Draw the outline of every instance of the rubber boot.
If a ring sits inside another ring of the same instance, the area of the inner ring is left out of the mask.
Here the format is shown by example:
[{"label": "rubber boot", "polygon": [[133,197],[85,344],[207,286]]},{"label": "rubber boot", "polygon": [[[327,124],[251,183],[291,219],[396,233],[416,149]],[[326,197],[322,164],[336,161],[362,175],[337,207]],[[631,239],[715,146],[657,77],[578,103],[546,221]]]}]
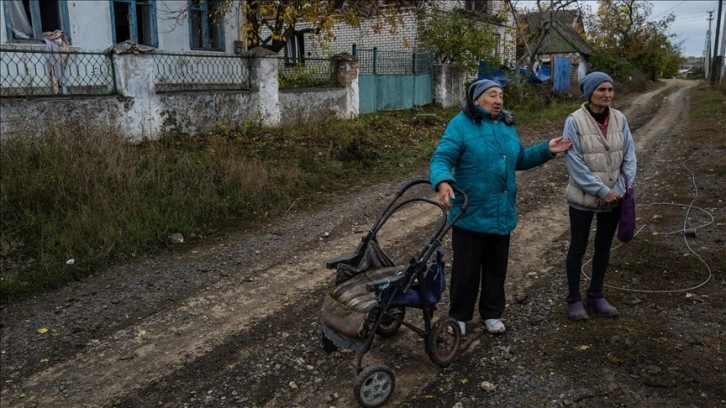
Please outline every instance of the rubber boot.
[{"label": "rubber boot", "polygon": [[592,294],[588,293],[586,301],[587,305],[593,309],[596,313],[602,316],[609,317],[615,317],[619,315],[618,310],[607,302],[603,295]]},{"label": "rubber boot", "polygon": [[575,321],[587,320],[589,317],[586,312],[582,302],[579,298],[576,300],[568,300],[567,305],[567,316],[570,320]]}]

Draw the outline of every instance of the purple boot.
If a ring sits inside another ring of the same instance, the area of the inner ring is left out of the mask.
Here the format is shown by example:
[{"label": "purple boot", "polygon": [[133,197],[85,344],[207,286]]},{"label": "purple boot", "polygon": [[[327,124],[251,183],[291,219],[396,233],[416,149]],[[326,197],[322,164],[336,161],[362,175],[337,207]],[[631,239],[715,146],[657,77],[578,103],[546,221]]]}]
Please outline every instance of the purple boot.
[{"label": "purple boot", "polygon": [[588,293],[586,300],[587,306],[592,307],[596,313],[602,316],[609,317],[614,317],[619,315],[618,310],[607,302],[603,295],[597,295]]},{"label": "purple boot", "polygon": [[572,300],[572,301],[568,300],[567,305],[567,315],[570,320],[574,321],[578,321],[585,320],[589,319],[582,302],[580,299]]}]

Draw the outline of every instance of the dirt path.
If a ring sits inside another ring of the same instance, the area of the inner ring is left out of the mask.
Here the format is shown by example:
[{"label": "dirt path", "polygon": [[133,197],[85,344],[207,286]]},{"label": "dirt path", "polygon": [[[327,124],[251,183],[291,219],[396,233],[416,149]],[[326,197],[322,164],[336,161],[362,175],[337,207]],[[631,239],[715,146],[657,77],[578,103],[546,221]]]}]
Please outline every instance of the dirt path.
[{"label": "dirt path", "polygon": [[[363,233],[401,183],[397,181],[349,198],[345,203],[315,215],[289,216],[253,236],[243,235],[186,253],[145,259],[131,265],[121,265],[61,290],[2,309],[2,407],[24,407],[193,406],[356,406],[352,396],[352,353],[343,351],[327,356],[318,348],[319,330],[317,319],[322,294],[331,282],[332,273],[322,267],[325,261],[354,250]],[[561,194],[565,178],[561,157],[541,169],[520,174],[520,223],[513,234],[508,290],[512,299],[525,295],[544,269],[553,267],[542,262],[541,254],[554,245],[564,245],[558,240],[567,230],[567,216]],[[685,110],[683,102],[693,81],[668,80],[666,86],[643,96],[624,110],[634,131],[640,161],[646,158],[654,139],[674,130]],[[406,400],[444,372],[426,359],[422,341],[406,330],[389,342],[375,346],[366,356],[366,362],[383,361],[394,366],[397,384],[393,404]],[[423,230],[437,218],[425,212],[411,212],[392,222],[387,238],[400,244],[402,253],[418,252]],[[476,339],[465,353],[478,349],[482,340]],[[448,299],[443,297],[440,309],[446,311]]]}]

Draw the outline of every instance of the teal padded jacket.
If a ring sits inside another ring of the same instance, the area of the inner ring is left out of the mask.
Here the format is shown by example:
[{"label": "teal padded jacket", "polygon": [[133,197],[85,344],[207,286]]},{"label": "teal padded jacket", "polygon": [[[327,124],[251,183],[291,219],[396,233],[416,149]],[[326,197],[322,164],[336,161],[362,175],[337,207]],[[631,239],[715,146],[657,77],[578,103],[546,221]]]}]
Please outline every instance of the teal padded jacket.
[{"label": "teal padded jacket", "polygon": [[[487,114],[481,123],[477,123],[461,111],[457,116],[451,119],[430,161],[430,182],[435,190],[440,183],[445,181],[466,193],[469,199],[469,205],[465,214],[456,222],[456,226],[472,232],[502,235],[508,235],[517,225],[516,203],[516,171],[529,169],[540,165],[555,157],[549,150],[548,141],[544,141],[526,149],[522,145],[514,125],[507,125],[502,120],[502,113],[493,119]],[[462,197],[457,196],[452,201],[453,208],[448,215],[450,221],[460,210],[463,203]]]}]

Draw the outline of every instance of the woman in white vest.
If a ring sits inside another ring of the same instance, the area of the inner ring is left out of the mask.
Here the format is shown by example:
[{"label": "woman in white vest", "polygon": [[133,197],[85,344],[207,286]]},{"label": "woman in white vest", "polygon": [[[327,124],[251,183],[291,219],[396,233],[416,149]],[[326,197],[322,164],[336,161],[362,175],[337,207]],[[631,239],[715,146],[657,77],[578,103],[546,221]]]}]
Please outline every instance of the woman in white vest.
[{"label": "woman in white vest", "polygon": [[[580,83],[580,88],[586,100],[579,109],[568,116],[565,123],[563,135],[564,139],[572,141],[572,147],[565,154],[569,178],[565,193],[569,208],[571,238],[566,260],[566,271],[568,284],[567,315],[570,320],[577,321],[589,319],[584,306],[592,308],[598,315],[613,317],[618,315],[618,310],[604,298],[604,281],[609,262],[611,245],[618,223],[623,194],[635,178],[637,166],[633,139],[625,116],[619,111],[610,107],[614,94],[612,77],[602,72],[592,72],[584,77]],[[592,220],[596,217],[596,225],[591,277],[584,304],[581,298],[580,287],[582,260],[587,248]],[[628,186],[622,173],[627,177]]]}]

